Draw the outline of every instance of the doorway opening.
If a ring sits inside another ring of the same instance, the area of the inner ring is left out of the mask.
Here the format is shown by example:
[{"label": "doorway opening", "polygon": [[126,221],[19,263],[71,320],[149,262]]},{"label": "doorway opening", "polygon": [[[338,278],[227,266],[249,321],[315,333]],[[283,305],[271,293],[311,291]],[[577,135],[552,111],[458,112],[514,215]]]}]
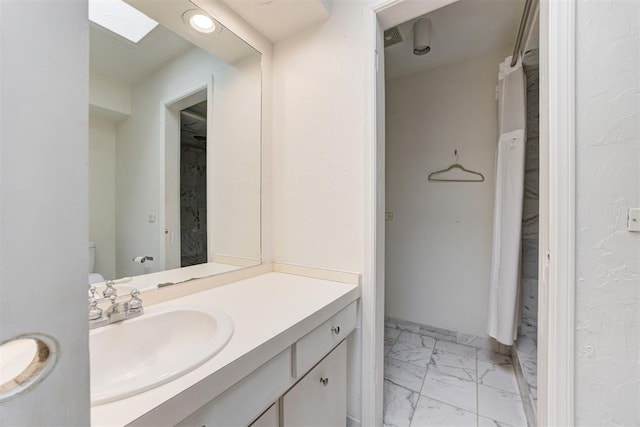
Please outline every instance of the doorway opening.
[{"label": "doorway opening", "polygon": [[[412,18],[383,28],[386,147],[386,175],[384,395],[384,423],[392,425],[428,425],[535,424],[536,386],[539,155],[538,134],[538,47],[537,10],[520,30],[529,1],[484,1],[458,0],[435,10],[414,14]],[[486,324],[491,323],[492,311],[507,310],[494,302],[496,236],[515,233],[511,282],[516,296],[511,302],[511,334],[516,336],[499,342],[489,337]],[[499,151],[505,137],[510,150],[518,150],[520,164],[514,174],[505,176]],[[500,218],[495,216],[504,210],[504,192],[499,186],[521,186]],[[522,84],[515,102],[505,92],[516,72]],[[524,39],[515,66],[511,60],[515,39]],[[516,231],[503,229],[505,221],[515,225]],[[511,124],[518,108],[517,126]]]},{"label": "doorway opening", "polygon": [[164,184],[164,199],[161,204],[164,208],[164,227],[162,228],[164,248],[164,269],[174,269],[208,262],[211,243],[211,212],[208,195],[207,176],[211,176],[211,169],[206,167],[211,154],[210,143],[211,126],[208,119],[210,115],[213,83],[213,78],[210,84],[205,84],[185,94],[171,100],[165,104],[165,119],[164,150],[161,171],[161,180]]},{"label": "doorway opening", "polygon": [[207,244],[207,115],[207,102],[206,100],[180,111],[180,266],[185,267],[198,264],[206,263],[208,259]]}]

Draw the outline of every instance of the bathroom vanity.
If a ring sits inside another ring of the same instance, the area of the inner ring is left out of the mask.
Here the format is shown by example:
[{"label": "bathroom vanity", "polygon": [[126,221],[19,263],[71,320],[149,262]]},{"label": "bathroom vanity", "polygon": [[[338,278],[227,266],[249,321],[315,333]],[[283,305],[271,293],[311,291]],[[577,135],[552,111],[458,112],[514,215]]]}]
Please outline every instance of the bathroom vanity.
[{"label": "bathroom vanity", "polygon": [[[232,337],[222,350],[200,366],[165,384],[126,398],[92,407],[92,426],[147,425],[215,426],[342,425],[346,422],[347,390],[347,338],[357,326],[359,289],[357,275],[348,283],[277,272],[268,272],[257,276],[153,304],[163,299],[161,293],[169,295],[181,286],[195,286],[191,284],[176,285],[171,289],[143,293],[142,298],[151,301],[151,307],[196,306],[224,311],[233,321],[234,329]],[[199,286],[206,286],[209,279],[201,279]],[[129,363],[114,358],[113,363]]]}]

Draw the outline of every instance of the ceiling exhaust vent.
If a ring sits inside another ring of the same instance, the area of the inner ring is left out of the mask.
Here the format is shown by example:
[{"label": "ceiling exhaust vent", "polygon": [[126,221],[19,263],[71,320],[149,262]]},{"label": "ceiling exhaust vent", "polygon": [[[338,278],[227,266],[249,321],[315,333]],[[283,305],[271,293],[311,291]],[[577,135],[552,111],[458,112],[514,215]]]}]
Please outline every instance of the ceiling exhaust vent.
[{"label": "ceiling exhaust vent", "polygon": [[398,26],[396,26],[384,31],[384,47],[386,48],[395,44],[402,42],[403,38]]}]

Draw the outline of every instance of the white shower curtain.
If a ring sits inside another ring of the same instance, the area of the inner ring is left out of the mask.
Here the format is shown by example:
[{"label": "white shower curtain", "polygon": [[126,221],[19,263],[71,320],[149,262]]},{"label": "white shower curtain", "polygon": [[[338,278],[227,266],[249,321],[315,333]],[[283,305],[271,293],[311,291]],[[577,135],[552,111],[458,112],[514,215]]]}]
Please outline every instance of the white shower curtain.
[{"label": "white shower curtain", "polygon": [[499,139],[497,149],[497,158],[494,212],[492,257],[490,287],[488,334],[505,345],[512,345],[517,336],[517,331],[519,312],[519,297],[522,213],[524,182],[526,128],[526,90],[524,74],[520,60],[514,67],[510,67],[511,57],[499,66],[498,106],[499,110]]}]

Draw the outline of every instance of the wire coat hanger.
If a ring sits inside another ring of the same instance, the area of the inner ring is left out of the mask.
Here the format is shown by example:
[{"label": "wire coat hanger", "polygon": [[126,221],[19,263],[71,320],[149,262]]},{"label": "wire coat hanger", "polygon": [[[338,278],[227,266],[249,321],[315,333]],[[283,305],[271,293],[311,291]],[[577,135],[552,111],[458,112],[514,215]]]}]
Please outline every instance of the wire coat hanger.
[{"label": "wire coat hanger", "polygon": [[[457,150],[454,150],[455,159],[455,163],[451,165],[445,169],[433,172],[428,176],[428,180],[432,182],[481,182],[485,181],[484,175],[481,173],[467,169],[463,166],[458,163],[458,154]],[[448,178],[438,178],[435,176],[445,173],[453,169],[459,169],[466,173],[473,174],[476,178],[472,179]]]}]

